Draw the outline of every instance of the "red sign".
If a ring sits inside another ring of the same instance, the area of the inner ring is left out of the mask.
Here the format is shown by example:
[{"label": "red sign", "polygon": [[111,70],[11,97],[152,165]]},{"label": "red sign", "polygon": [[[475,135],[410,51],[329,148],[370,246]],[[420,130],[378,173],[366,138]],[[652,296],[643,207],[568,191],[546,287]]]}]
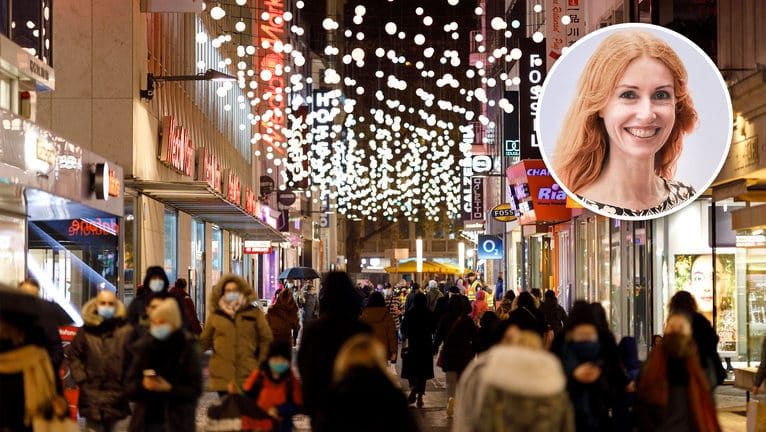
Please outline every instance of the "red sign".
[{"label": "red sign", "polygon": [[267,254],[271,253],[271,241],[262,241],[244,240],[243,254]]},{"label": "red sign", "polygon": [[257,196],[252,189],[248,186],[245,187],[244,203],[244,207],[246,212],[252,215],[256,216],[256,210]]},{"label": "red sign", "polygon": [[227,170],[225,175],[226,181],[224,184],[224,193],[227,199],[232,202],[239,204],[241,201],[241,183],[239,178],[231,169]]},{"label": "red sign", "polygon": [[217,156],[211,153],[206,147],[198,148],[197,159],[197,163],[200,168],[197,172],[197,176],[196,180],[204,181],[218,192],[221,192],[221,177],[222,175],[221,166]]},{"label": "red sign", "polygon": [[108,195],[113,197],[117,197],[120,195],[121,185],[121,181],[116,176],[115,170],[109,169],[109,176]]},{"label": "red sign", "polygon": [[266,104],[258,104],[270,111],[272,115],[264,115],[265,112],[260,113],[259,130],[263,141],[274,148],[280,155],[284,155],[285,151],[281,145],[285,140],[282,130],[286,123],[285,109],[287,105],[287,99],[282,92],[285,86],[285,75],[283,68],[286,62],[284,52],[274,50],[275,45],[285,43],[285,33],[286,25],[283,16],[285,9],[284,0],[258,0],[256,9],[268,14],[268,20],[263,21],[260,14],[253,14],[252,26],[255,30],[253,38],[253,45],[258,47],[258,54],[254,57],[255,65],[254,69],[270,76],[263,86],[259,86],[260,92],[260,97]]},{"label": "red sign", "polygon": [[522,225],[540,222],[554,222],[567,220],[571,218],[571,213],[567,205],[567,195],[550,175],[549,171],[542,160],[525,160],[507,169],[506,173],[509,187],[509,200],[515,203],[519,220]]},{"label": "red sign", "polygon": [[67,236],[72,237],[80,236],[81,237],[104,236],[116,236],[119,232],[119,226],[116,222],[116,219],[110,218],[102,220],[101,218],[97,218],[86,221],[78,219],[72,220],[72,221],[67,229]]},{"label": "red sign", "polygon": [[162,138],[160,147],[160,160],[183,174],[187,176],[192,176],[194,168],[194,151],[193,144],[188,131],[184,128],[176,125],[174,117],[170,116],[163,117]]}]

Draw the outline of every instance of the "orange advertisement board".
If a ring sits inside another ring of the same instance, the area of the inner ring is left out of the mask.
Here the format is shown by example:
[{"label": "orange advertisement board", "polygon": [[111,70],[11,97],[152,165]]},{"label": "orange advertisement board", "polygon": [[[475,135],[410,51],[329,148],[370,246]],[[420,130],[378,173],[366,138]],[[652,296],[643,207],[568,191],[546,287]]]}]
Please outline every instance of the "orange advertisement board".
[{"label": "orange advertisement board", "polygon": [[567,205],[567,196],[563,189],[557,184],[550,174],[543,160],[525,160],[508,168],[506,174],[508,185],[508,196],[509,202],[517,215],[522,225],[544,222],[557,222],[571,219],[571,213]]}]

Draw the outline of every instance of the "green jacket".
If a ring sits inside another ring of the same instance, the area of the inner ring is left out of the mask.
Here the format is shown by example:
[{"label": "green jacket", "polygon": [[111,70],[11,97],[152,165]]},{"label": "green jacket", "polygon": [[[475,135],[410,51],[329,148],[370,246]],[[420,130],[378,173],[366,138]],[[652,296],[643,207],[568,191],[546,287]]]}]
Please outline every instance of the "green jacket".
[{"label": "green jacket", "polygon": [[[209,385],[211,391],[225,391],[229,382],[233,380],[241,387],[253,370],[257,369],[266,358],[273,336],[264,314],[258,307],[251,305],[257,300],[254,290],[242,279],[233,275],[225,275],[212,291],[208,304],[209,314],[204,329],[200,337],[202,351],[212,349],[209,367],[210,378]],[[237,283],[248,302],[233,318],[221,310],[218,304],[225,285],[233,281]]]}]

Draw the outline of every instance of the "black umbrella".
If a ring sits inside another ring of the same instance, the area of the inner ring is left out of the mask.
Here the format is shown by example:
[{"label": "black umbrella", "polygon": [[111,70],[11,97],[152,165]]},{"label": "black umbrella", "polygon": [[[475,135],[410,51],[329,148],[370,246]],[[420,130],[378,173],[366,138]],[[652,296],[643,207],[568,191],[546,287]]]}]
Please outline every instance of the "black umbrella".
[{"label": "black umbrella", "polygon": [[12,322],[21,319],[28,323],[33,323],[44,326],[52,326],[57,327],[72,324],[74,321],[64,309],[59,305],[13,289],[0,289],[0,318],[5,318]]},{"label": "black umbrella", "polygon": [[279,274],[278,278],[282,280],[285,279],[295,279],[304,280],[320,278],[319,274],[313,269],[309,267],[294,267],[286,269]]}]

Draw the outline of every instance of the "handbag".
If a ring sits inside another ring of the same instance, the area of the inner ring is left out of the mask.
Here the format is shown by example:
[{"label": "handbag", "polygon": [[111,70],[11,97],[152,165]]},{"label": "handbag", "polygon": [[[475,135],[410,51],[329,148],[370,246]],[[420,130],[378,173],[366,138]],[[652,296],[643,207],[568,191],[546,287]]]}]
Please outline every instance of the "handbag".
[{"label": "handbag", "polygon": [[748,402],[747,411],[747,432],[766,432],[766,402],[760,402],[756,400],[752,400]]}]

